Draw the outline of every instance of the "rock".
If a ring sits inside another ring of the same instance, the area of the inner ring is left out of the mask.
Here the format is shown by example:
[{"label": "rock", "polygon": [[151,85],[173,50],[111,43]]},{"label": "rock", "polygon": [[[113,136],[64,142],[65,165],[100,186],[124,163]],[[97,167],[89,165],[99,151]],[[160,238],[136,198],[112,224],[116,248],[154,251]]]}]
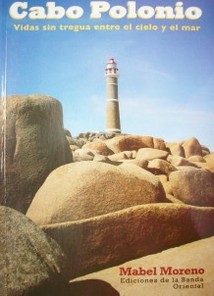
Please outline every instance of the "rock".
[{"label": "rock", "polygon": [[137,155],[137,151],[135,150],[131,151],[132,153],[132,157],[131,158],[135,159]]},{"label": "rock", "polygon": [[66,258],[58,244],[52,239],[47,236],[39,227],[35,225],[21,213],[10,208],[0,206],[0,250],[0,277],[1,278],[0,287],[1,295],[14,296],[35,296],[39,295],[44,296],[55,296],[66,295],[66,288],[68,279],[66,275]]},{"label": "rock", "polygon": [[162,183],[168,182],[168,176],[164,174],[160,174],[157,176],[158,178],[161,182]]},{"label": "rock", "polygon": [[69,130],[68,129],[64,129],[65,133],[66,136],[71,137],[72,137],[72,136]]},{"label": "rock", "polygon": [[166,161],[161,159],[155,159],[150,161],[149,160],[147,167],[148,170],[156,175],[159,174],[163,174],[168,175],[172,172],[177,170],[173,165]]},{"label": "rock", "polygon": [[124,151],[125,154],[127,159],[132,159],[136,157],[136,151],[135,150],[133,151]]},{"label": "rock", "polygon": [[132,159],[132,151],[125,151],[123,152],[117,153],[109,156],[108,158],[112,161],[120,161],[126,159]]},{"label": "rock", "polygon": [[81,148],[88,142],[84,139],[77,139],[76,141],[76,145],[77,144],[79,148]]},{"label": "rock", "polygon": [[173,196],[180,200],[181,200],[187,204],[201,206],[214,206],[214,178],[212,174],[208,171],[203,169],[198,169],[193,168],[186,170],[186,169],[174,172],[169,175],[169,180]]},{"label": "rock", "polygon": [[203,157],[210,154],[211,153],[206,150],[202,150],[202,155]]},{"label": "rock", "polygon": [[166,196],[169,201],[169,202],[179,204],[186,204],[180,200],[176,199],[174,196],[169,193],[167,193]]},{"label": "rock", "polygon": [[204,158],[206,162],[206,166],[208,170],[209,169],[213,174],[214,172],[214,153],[210,153],[210,154],[205,156]]},{"label": "rock", "polygon": [[[214,267],[213,260],[209,259],[213,257],[214,236],[174,248],[155,254],[147,256],[131,261],[126,262],[120,265],[81,277],[70,282],[73,284],[77,281],[79,283],[86,281],[101,281],[105,280],[115,288],[121,295],[128,296],[136,296],[147,295],[151,296],[164,295],[177,296],[175,295],[190,296],[213,295],[213,277]],[[157,275],[149,276],[140,276],[134,277],[124,276],[120,274],[121,268],[128,268],[129,266],[133,270],[137,270],[141,267],[146,270],[150,270],[156,267]],[[206,270],[202,275],[197,274],[184,276],[185,275],[171,275],[163,273],[166,269],[174,271],[179,268],[188,271],[188,269],[196,268],[198,270],[201,268]],[[129,281],[121,284],[121,278],[139,278],[143,280],[140,283],[136,282],[132,285]],[[190,285],[194,286],[203,284],[203,288],[196,288],[176,289],[180,283],[186,286]],[[163,278],[169,279],[169,282],[163,282]],[[173,278],[178,279],[178,283],[173,282]],[[186,282],[191,279],[194,279],[194,282]],[[199,282],[201,277],[204,282]],[[144,282],[147,278],[150,282]]]},{"label": "rock", "polygon": [[156,159],[166,159],[169,154],[169,152],[161,150],[149,148],[143,148],[138,150],[136,157],[137,160],[143,160],[150,161]]},{"label": "rock", "polygon": [[81,133],[75,138],[80,139],[88,139],[88,137],[89,133]]},{"label": "rock", "polygon": [[197,170],[201,169],[195,165],[196,166],[178,166],[177,169],[179,171],[186,171],[194,169],[199,169]]},{"label": "rock", "polygon": [[121,163],[121,164],[125,163],[133,165],[135,165],[146,170],[147,170],[148,161],[146,160],[130,159],[125,159],[127,160],[123,160]]},{"label": "rock", "polygon": [[73,138],[69,136],[66,136],[67,142],[68,140],[69,145],[77,145],[77,141]]},{"label": "rock", "polygon": [[112,154],[112,155],[108,157],[111,161],[120,161],[126,159],[128,159],[127,155],[123,152],[119,152],[119,153]]},{"label": "rock", "polygon": [[76,147],[81,148],[86,142],[86,141],[79,139],[74,138],[72,137],[66,136],[66,137],[68,141],[70,146],[72,145],[74,146],[78,146]]},{"label": "rock", "polygon": [[210,154],[210,151],[208,147],[204,145],[201,145],[202,151],[202,156],[204,156]]},{"label": "rock", "polygon": [[108,283],[104,281],[94,279],[92,280],[88,280],[71,282],[70,285],[70,292],[69,296],[120,296],[120,294]]},{"label": "rock", "polygon": [[166,150],[166,146],[164,141],[162,139],[158,138],[153,138],[153,148],[155,149],[162,150]]},{"label": "rock", "polygon": [[93,159],[93,161],[102,162],[110,162],[107,156],[102,155],[98,154],[96,154]]},{"label": "rock", "polygon": [[[14,95],[7,97],[7,115],[6,142],[7,196],[4,198],[4,184],[0,184],[0,204],[5,204],[6,198],[6,205],[25,213],[35,194],[50,172],[61,165],[72,161],[72,157],[63,127],[62,108],[60,103],[56,100],[50,97],[41,95],[18,96]],[[2,102],[0,99],[0,110],[2,107]]]},{"label": "rock", "polygon": [[75,150],[79,149],[79,146],[75,145],[69,145],[71,150],[71,151],[75,151]]},{"label": "rock", "polygon": [[214,208],[206,208],[175,204],[169,203],[164,204],[150,204],[133,207],[105,215],[89,219],[41,226],[44,231],[58,242],[68,258],[68,265],[75,266],[75,270],[70,274],[72,278],[106,268],[120,264],[129,260],[152,254],[193,241],[214,235],[214,227],[213,223],[214,217]]},{"label": "rock", "polygon": [[183,146],[179,143],[167,143],[167,148],[169,148],[171,154],[176,156],[185,157],[185,154]]},{"label": "rock", "polygon": [[73,152],[73,156],[74,162],[81,161],[92,161],[96,152],[93,153],[90,149],[78,149],[74,151]]},{"label": "rock", "polygon": [[199,142],[196,138],[192,137],[194,138],[191,138],[185,141],[184,142],[182,146],[183,146],[185,153],[185,157],[188,158],[192,156],[197,155],[202,156],[202,150],[201,146]]},{"label": "rock", "polygon": [[110,140],[105,141],[106,145],[115,153],[117,153],[125,151],[139,150],[141,148],[154,148],[154,143],[156,147],[161,147],[161,149],[166,150],[166,148],[163,140],[150,137],[146,136],[139,136],[127,135],[125,136],[118,136]]},{"label": "rock", "polygon": [[105,138],[108,139],[114,138],[116,135],[115,133],[105,133]]},{"label": "rock", "polygon": [[191,162],[197,163],[200,162],[205,163],[206,162],[203,157],[198,155],[195,155],[190,157],[187,159]]},{"label": "rock", "polygon": [[178,156],[176,156],[172,155],[174,156],[169,155],[168,160],[174,167],[187,166],[193,167],[197,167],[198,166],[194,163],[193,163],[185,158]]},{"label": "rock", "polygon": [[102,155],[107,156],[113,154],[113,152],[109,149],[105,143],[105,142],[98,140],[94,142],[89,142],[85,144],[82,148],[85,149],[91,149],[97,151],[97,153],[101,154]]},{"label": "rock", "polygon": [[80,162],[62,166],[50,174],[35,196],[27,213],[27,216],[39,225],[54,223],[71,221],[88,218],[113,212],[135,205],[149,203],[166,202],[165,193],[159,180],[154,175],[135,166],[131,165],[125,165],[117,167],[109,164],[97,162]]},{"label": "rock", "polygon": [[168,195],[172,195],[172,190],[170,184],[168,180],[168,176],[166,175],[157,175],[159,179],[162,184],[166,194],[167,200],[168,198],[169,200]]}]

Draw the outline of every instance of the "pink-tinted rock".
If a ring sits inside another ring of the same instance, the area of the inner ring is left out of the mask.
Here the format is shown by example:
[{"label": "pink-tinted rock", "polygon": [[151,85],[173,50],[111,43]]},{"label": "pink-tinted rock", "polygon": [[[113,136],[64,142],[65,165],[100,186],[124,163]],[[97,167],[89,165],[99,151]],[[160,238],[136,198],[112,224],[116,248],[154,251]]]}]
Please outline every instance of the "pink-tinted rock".
[{"label": "pink-tinted rock", "polygon": [[[80,283],[88,280],[93,281],[93,280],[106,281],[114,287],[121,295],[128,296],[139,296],[144,295],[155,296],[159,295],[176,296],[180,295],[185,296],[190,296],[213,295],[213,280],[214,264],[212,259],[213,255],[214,236],[209,238],[203,239],[174,248],[169,249],[165,251],[123,263],[117,266],[110,268],[81,277],[72,281],[72,284],[76,282]],[[143,270],[151,272],[155,266],[157,275],[141,276],[135,276],[123,275],[123,271],[131,272]],[[198,272],[201,268],[205,271],[201,276],[196,274],[188,275],[178,274],[174,275],[170,274],[179,269],[183,269],[186,273],[191,272],[191,269],[196,269]],[[178,289],[179,285],[190,286],[193,288]],[[166,274],[163,272],[167,270]],[[134,280],[133,284],[130,283]]]},{"label": "pink-tinted rock", "polygon": [[81,148],[85,149],[89,149],[94,150],[98,153],[105,156],[111,155],[114,153],[110,150],[112,149],[109,149],[104,141],[96,140],[98,141],[90,142],[87,143]]},{"label": "pink-tinted rock", "polygon": [[[7,118],[6,127],[6,141],[5,145],[6,161],[4,165],[6,169],[7,184],[6,197],[4,182],[0,182],[0,203],[11,207],[25,213],[35,194],[50,172],[61,165],[72,161],[72,155],[65,134],[63,126],[63,120],[62,107],[59,101],[44,95],[15,95],[7,97],[7,103],[6,114]],[[0,130],[2,130],[2,121],[0,118]],[[0,100],[0,110],[2,107],[2,100]],[[3,146],[0,143],[0,151]]]},{"label": "pink-tinted rock", "polygon": [[129,260],[152,254],[193,241],[210,236],[214,235],[214,227],[213,223],[214,215],[214,208],[206,208],[175,204],[170,203],[166,204],[152,204],[133,207],[105,215],[84,220],[46,225],[42,226],[43,230],[58,242],[68,258],[68,266],[74,266],[75,270],[72,269],[70,274],[71,278],[120,264]]},{"label": "pink-tinted rock", "polygon": [[173,165],[166,161],[161,159],[156,159],[149,161],[147,167],[148,170],[156,175],[159,174],[165,174],[167,175],[171,173],[172,172],[177,170]]},{"label": "pink-tinted rock", "polygon": [[192,156],[197,155],[202,156],[202,150],[201,146],[199,142],[196,138],[192,137],[194,138],[192,138],[185,140],[182,146],[183,146],[185,153],[185,157],[188,158]]},{"label": "pink-tinted rock", "polygon": [[154,146],[160,149],[166,150],[166,147],[164,141],[160,139],[156,139],[148,136],[141,136],[127,135],[125,136],[121,136],[115,137],[112,139],[105,141],[106,145],[115,153],[117,153],[125,151],[139,150],[141,148],[154,148]]},{"label": "pink-tinted rock", "polygon": [[136,158],[138,160],[143,160],[150,161],[156,159],[166,159],[169,154],[169,152],[161,150],[149,148],[142,148],[138,150]]},{"label": "pink-tinted rock", "polygon": [[185,155],[184,149],[182,145],[179,143],[167,143],[167,145],[166,145],[169,149],[171,154],[175,156],[177,156],[184,157]]},{"label": "pink-tinted rock", "polygon": [[187,204],[201,206],[214,206],[214,178],[212,174],[208,171],[203,169],[198,169],[192,168],[190,169],[185,169],[173,172],[169,175],[169,180],[172,192],[172,193],[176,198],[181,200]]},{"label": "pink-tinted rock", "polygon": [[127,165],[115,166],[100,162],[87,162],[74,163],[62,166],[51,173],[36,194],[27,212],[27,216],[39,225],[84,219],[117,211],[131,206],[149,203],[167,202],[163,188],[158,178],[152,174],[134,165]]}]

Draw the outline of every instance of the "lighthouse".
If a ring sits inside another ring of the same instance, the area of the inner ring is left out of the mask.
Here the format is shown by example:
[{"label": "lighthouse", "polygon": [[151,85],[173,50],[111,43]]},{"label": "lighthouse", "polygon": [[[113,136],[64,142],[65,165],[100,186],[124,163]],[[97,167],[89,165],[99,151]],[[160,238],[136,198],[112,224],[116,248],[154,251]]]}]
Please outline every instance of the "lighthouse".
[{"label": "lighthouse", "polygon": [[120,118],[119,108],[118,91],[118,71],[117,64],[114,60],[114,58],[110,58],[107,63],[105,71],[106,83],[107,98],[106,119],[106,132],[109,133],[121,133]]}]

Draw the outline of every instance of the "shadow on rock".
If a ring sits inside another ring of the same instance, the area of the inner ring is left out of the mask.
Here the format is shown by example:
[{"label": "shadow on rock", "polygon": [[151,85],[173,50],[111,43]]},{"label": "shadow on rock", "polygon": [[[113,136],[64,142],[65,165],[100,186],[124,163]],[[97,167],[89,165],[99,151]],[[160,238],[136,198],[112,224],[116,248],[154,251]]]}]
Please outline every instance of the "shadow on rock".
[{"label": "shadow on rock", "polygon": [[70,295],[68,296],[95,296],[93,295],[100,296],[120,296],[119,292],[113,288],[110,284],[104,281],[100,280],[93,280],[95,279],[91,280],[78,281],[70,283]]},{"label": "shadow on rock", "polygon": [[8,207],[1,206],[0,209],[0,279],[0,296],[67,296],[68,278],[66,274],[66,257],[57,243],[46,235],[39,227],[35,225],[21,213]]}]

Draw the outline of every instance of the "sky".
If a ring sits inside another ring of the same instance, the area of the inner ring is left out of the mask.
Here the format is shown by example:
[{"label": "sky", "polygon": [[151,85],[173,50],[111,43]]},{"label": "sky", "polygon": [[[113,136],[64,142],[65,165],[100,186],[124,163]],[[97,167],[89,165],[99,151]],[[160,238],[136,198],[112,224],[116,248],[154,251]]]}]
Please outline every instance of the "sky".
[{"label": "sky", "polygon": [[[213,124],[214,120],[214,16],[214,2],[205,0],[189,0],[183,1],[184,10],[194,6],[199,7],[202,11],[202,16],[197,20],[157,20],[153,17],[147,20],[139,18],[127,20],[126,16],[120,19],[113,19],[108,13],[103,13],[101,19],[90,19],[90,0],[63,0],[55,1],[57,6],[61,6],[67,9],[71,6],[79,6],[83,8],[84,14],[80,19],[74,20],[65,17],[59,20],[32,20],[27,16],[22,20],[15,20],[8,13],[10,6],[17,1],[9,0],[0,0],[1,51],[5,54],[5,40],[7,40],[7,58],[1,63],[1,73],[5,73],[2,68],[6,67],[6,94],[46,94],[59,100],[62,104],[64,116],[64,127],[69,130],[73,136],[77,136],[81,132],[105,130],[106,104],[106,85],[104,72],[107,60],[111,57],[115,57],[119,70],[119,96],[122,133],[126,133],[151,136],[161,138],[169,142],[184,140],[193,136],[197,138],[201,144],[208,146],[214,152]],[[176,1],[172,0],[141,0],[136,2],[137,8],[143,6],[170,6],[174,8]],[[73,25],[90,26],[90,30],[75,32],[71,30],[63,31],[59,29],[59,25]],[[40,26],[38,31],[15,30],[14,25],[23,25]],[[115,25],[120,26],[120,30],[94,30],[94,25]],[[39,0],[26,1],[29,8],[36,6],[45,7],[47,1]],[[200,26],[200,30],[187,32],[181,29],[183,25]],[[135,30],[137,25],[157,26],[158,30]],[[127,1],[121,0],[115,1],[111,0],[107,2],[112,6],[118,5],[126,7]],[[54,25],[57,30],[49,31],[42,30],[45,25]],[[170,31],[170,26],[178,25],[178,31]],[[132,25],[132,30],[124,30],[124,25]],[[162,32],[162,26],[166,26],[166,31]]]}]

